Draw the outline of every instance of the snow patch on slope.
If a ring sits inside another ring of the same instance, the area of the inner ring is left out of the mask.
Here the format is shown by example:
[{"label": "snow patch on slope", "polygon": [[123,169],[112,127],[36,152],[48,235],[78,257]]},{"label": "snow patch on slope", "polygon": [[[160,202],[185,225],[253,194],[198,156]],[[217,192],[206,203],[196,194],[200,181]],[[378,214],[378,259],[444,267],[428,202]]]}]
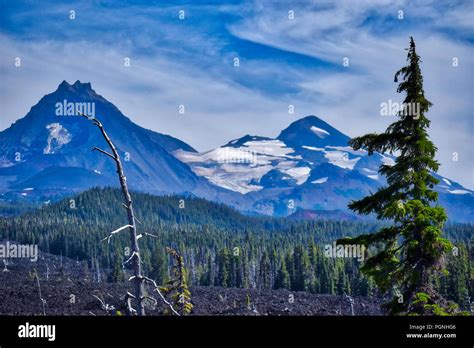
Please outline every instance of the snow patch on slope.
[{"label": "snow patch on slope", "polygon": [[465,190],[457,189],[455,190],[447,190],[449,193],[454,194],[469,194],[472,192]]},{"label": "snow patch on slope", "polygon": [[263,189],[263,187],[255,184],[267,173],[272,169],[276,169],[290,176],[295,180],[297,184],[301,184],[305,182],[309,176],[311,169],[308,167],[297,167],[298,161],[302,156],[292,156],[294,149],[287,147],[285,143],[279,140],[253,140],[245,142],[242,146],[237,148],[229,147],[223,147],[203,153],[186,152],[182,150],[178,150],[174,152],[175,157],[188,164],[196,175],[204,177],[214,184],[221,187],[244,194],[253,191],[257,191]]},{"label": "snow patch on slope", "polygon": [[291,148],[287,147],[285,143],[279,140],[262,140],[258,141],[249,141],[243,144],[244,146],[257,153],[272,156],[286,156],[295,151]]},{"label": "snow patch on slope", "polygon": [[[307,146],[302,146],[303,148],[314,151],[319,151],[324,153],[324,157],[332,164],[339,167],[344,169],[348,169],[352,170],[357,162],[360,160],[360,157],[351,159],[349,159],[348,152],[346,151],[333,150],[333,151],[326,149],[336,148],[340,148],[338,147],[326,146],[324,149],[315,147]],[[347,147],[339,147],[345,149]]]},{"label": "snow patch on slope", "polygon": [[348,146],[327,146],[324,148],[329,149],[330,149],[347,152],[357,156],[363,156],[367,155],[367,151],[365,150],[359,149],[361,150],[354,150],[352,147]]},{"label": "snow patch on slope", "polygon": [[325,155],[324,153],[325,158],[327,158],[330,163],[334,165],[344,169],[348,169],[352,170],[357,162],[360,160],[360,157],[352,159],[349,159],[347,152],[339,151],[324,151]]},{"label": "snow patch on slope", "polygon": [[325,150],[324,148],[320,148],[309,146],[302,146],[302,148],[303,148],[314,151],[319,151],[324,152]]},{"label": "snow patch on slope", "polygon": [[296,181],[297,185],[300,185],[307,181],[308,178],[310,174],[311,168],[307,167],[294,167],[286,170],[282,170],[280,171],[292,177]]},{"label": "snow patch on slope", "polygon": [[311,125],[310,130],[320,138],[324,138],[330,135],[330,133],[323,129],[313,126],[312,127]]},{"label": "snow patch on slope", "polygon": [[329,177],[325,177],[312,181],[311,182],[311,183],[316,184],[321,184],[327,182],[328,178]]},{"label": "snow patch on slope", "polygon": [[67,144],[71,141],[72,137],[68,130],[58,123],[53,123],[46,126],[49,132],[47,140],[47,145],[42,152],[45,154],[53,154],[59,150],[63,145]]},{"label": "snow patch on slope", "polygon": [[382,157],[382,161],[384,165],[391,166],[395,165],[395,162],[393,158],[385,156],[385,155],[380,154]]}]

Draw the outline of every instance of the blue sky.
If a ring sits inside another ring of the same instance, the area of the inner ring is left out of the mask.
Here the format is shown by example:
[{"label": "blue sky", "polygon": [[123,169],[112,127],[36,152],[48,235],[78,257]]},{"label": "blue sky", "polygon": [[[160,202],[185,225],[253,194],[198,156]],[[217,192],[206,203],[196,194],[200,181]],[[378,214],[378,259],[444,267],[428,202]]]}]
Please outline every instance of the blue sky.
[{"label": "blue sky", "polygon": [[[428,115],[432,121],[430,135],[439,148],[440,173],[458,181],[469,188],[474,188],[474,164],[473,128],[474,1],[340,1],[336,3],[321,1],[201,1],[161,1],[117,1],[0,1],[0,131],[26,113],[44,94],[52,92],[62,80],[91,82],[94,89],[117,106],[123,113],[142,126],[180,138],[202,152],[249,133],[274,137],[292,121],[310,114],[318,116],[351,137],[374,131],[383,131],[394,119],[380,114],[380,104],[389,100],[402,101],[393,79],[394,72],[404,65],[409,36],[414,35],[423,62],[422,69],[425,79],[425,94],[434,104]],[[21,68],[14,67],[15,56],[23,59]],[[131,67],[123,67],[124,57],[131,58]],[[178,114],[180,104],[185,105],[185,115]],[[295,106],[295,114],[287,113],[290,104]],[[178,19],[180,10],[185,11],[185,20]],[[460,64],[453,68],[452,61],[455,56]],[[75,11],[76,19],[69,19],[71,9]],[[349,66],[343,67],[344,57],[349,58]],[[240,61],[239,68],[233,65],[236,56]],[[453,161],[453,152],[458,152],[458,161]],[[294,11],[294,19],[289,18],[288,11]],[[398,18],[401,9],[404,19]]]}]

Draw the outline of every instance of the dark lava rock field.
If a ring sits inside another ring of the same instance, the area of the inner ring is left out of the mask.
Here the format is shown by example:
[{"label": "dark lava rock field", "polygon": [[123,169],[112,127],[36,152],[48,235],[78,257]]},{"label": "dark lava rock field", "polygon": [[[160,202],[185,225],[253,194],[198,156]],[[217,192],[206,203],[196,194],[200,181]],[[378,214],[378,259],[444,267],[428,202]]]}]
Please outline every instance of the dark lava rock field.
[{"label": "dark lava rock field", "polygon": [[[6,264],[0,259],[0,315],[43,315],[43,301],[45,315],[66,315],[70,316],[89,315],[117,315],[117,311],[125,314],[124,296],[132,287],[127,283],[111,283],[103,279],[98,283],[96,274],[92,274],[86,263],[77,261],[54,255],[41,253],[37,263],[26,259],[9,259]],[[191,287],[192,301],[194,307],[191,315],[230,315],[249,316],[267,315],[271,316],[290,315],[299,316],[324,315],[383,315],[380,309],[381,299],[360,297],[353,297],[351,309],[351,298],[344,296],[317,294],[284,290],[268,290],[210,287]],[[155,306],[150,302],[147,308],[147,315],[162,315],[165,308],[160,302]],[[35,271],[38,275],[39,286]],[[106,278],[103,273],[102,278]]]}]

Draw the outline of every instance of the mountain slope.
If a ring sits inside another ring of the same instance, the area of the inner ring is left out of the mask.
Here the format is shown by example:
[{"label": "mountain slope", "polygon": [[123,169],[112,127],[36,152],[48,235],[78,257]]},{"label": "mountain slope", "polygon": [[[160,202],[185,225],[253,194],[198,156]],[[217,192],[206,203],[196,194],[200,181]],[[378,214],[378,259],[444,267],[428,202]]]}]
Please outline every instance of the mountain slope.
[{"label": "mountain slope", "polygon": [[[9,128],[0,133],[0,193],[18,189],[23,196],[38,195],[38,190],[49,188],[63,189],[67,192],[81,191],[90,187],[116,184],[115,164],[106,156],[90,150],[95,146],[109,150],[98,129],[84,118],[77,115],[65,115],[67,108],[60,109],[62,104],[87,105],[84,110],[95,111],[95,115],[100,119],[121,154],[128,181],[132,189],[156,193],[175,193],[192,192],[200,196],[212,198],[224,190],[215,187],[192,172],[188,166],[175,158],[169,153],[178,149],[190,152],[196,152],[191,146],[175,138],[145,129],[135,124],[121,113],[116,107],[94,91],[89,83],[82,83],[78,81],[71,85],[64,80],[54,92],[43,97],[28,113],[25,117],[17,121]],[[33,188],[25,193],[24,188]]]},{"label": "mountain slope", "polygon": [[[98,129],[83,117],[77,116],[77,107],[86,114],[94,114],[101,120],[120,153],[130,189],[157,194],[177,193],[200,197],[232,206],[245,213],[287,216],[301,210],[309,211],[336,210],[346,212],[349,201],[362,198],[385,184],[385,179],[377,173],[381,164],[393,165],[395,157],[385,154],[368,155],[364,150],[355,151],[347,144],[350,138],[321,119],[312,115],[293,122],[275,138],[246,135],[214,150],[198,153],[189,145],[173,137],[142,128],[121,113],[119,109],[95,92],[89,83],[76,82],[72,85],[63,81],[54,92],[43,97],[26,115],[0,134],[0,201],[46,201],[86,190],[95,186],[117,186],[114,162],[100,153],[90,151],[94,147],[109,150]],[[440,195],[440,202],[447,208],[449,219],[461,222],[474,221],[474,193],[448,178],[437,176],[441,182],[436,188]]]},{"label": "mountain slope", "polygon": [[[177,158],[190,165],[195,173],[206,178],[214,184],[240,193],[249,198],[252,205],[245,206],[246,210],[270,215],[285,216],[293,214],[299,210],[338,210],[347,212],[348,202],[362,198],[386,184],[385,178],[379,175],[378,170],[381,165],[394,165],[395,156],[377,153],[370,156],[363,150],[356,151],[348,145],[349,137],[315,116],[308,116],[292,123],[275,139],[248,135],[230,142],[222,147],[203,153],[190,152],[178,148],[174,153]],[[474,221],[474,197],[473,192],[446,178],[436,175],[441,180],[436,188],[439,193],[440,203],[445,206],[452,221]],[[319,215],[306,213],[301,216]]]}]

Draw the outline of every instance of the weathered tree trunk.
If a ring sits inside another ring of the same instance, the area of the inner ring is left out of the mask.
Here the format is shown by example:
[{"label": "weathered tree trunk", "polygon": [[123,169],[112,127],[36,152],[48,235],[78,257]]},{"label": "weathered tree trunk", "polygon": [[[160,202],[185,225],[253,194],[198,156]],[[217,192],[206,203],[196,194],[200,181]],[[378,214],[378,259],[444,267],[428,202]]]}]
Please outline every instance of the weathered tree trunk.
[{"label": "weathered tree trunk", "polygon": [[[130,234],[131,250],[132,253],[129,260],[132,266],[134,276],[132,280],[134,287],[134,294],[133,294],[137,310],[137,315],[145,316],[145,311],[143,301],[144,296],[143,285],[144,279],[142,275],[140,253],[136,229],[136,220],[134,215],[132,198],[129,192],[120,157],[113,143],[100,122],[93,117],[92,121],[100,130],[104,138],[112,151],[112,155],[108,152],[96,147],[92,150],[96,150],[110,157],[115,161],[120,184],[124,199],[124,205],[127,211],[128,222],[128,226]],[[89,119],[89,116],[81,115]]]},{"label": "weathered tree trunk", "polygon": [[[141,316],[145,315],[144,301],[147,300],[157,303],[156,299],[151,296],[144,294],[144,284],[147,283],[153,286],[154,290],[160,297],[164,304],[168,306],[173,313],[178,316],[180,315],[173,307],[171,303],[164,297],[155,281],[143,275],[141,265],[140,251],[138,243],[138,239],[142,237],[141,233],[137,236],[136,225],[137,220],[134,214],[132,198],[129,192],[120,157],[113,143],[103,127],[100,121],[95,118],[91,118],[82,114],[80,115],[92,121],[100,130],[111,150],[112,154],[102,149],[96,147],[92,148],[110,157],[115,161],[120,184],[124,200],[123,204],[127,211],[128,225],[123,226],[110,233],[109,236],[103,239],[109,242],[113,235],[122,231],[128,229],[130,234],[131,250],[132,254],[123,264],[130,262],[133,270],[133,276],[128,279],[134,284],[134,294],[127,292],[125,298],[129,314],[136,314]],[[145,232],[145,236],[151,236],[157,238],[155,235]],[[133,300],[136,304],[135,309],[132,304]]]}]

